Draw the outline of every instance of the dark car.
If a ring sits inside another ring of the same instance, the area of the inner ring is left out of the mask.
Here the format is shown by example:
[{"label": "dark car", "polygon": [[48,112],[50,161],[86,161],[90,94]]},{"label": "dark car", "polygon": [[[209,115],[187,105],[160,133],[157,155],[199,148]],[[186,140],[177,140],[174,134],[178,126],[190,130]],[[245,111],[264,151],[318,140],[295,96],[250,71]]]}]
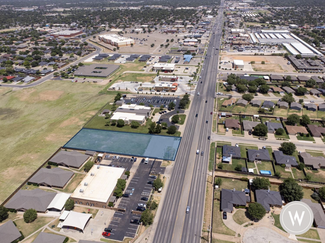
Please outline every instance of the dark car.
[{"label": "dark car", "polygon": [[141,197],[141,200],[144,201],[148,201],[148,197]]},{"label": "dark car", "polygon": [[249,131],[248,134],[251,135],[252,133],[252,131]]},{"label": "dark car", "polygon": [[137,160],[137,158],[134,158],[134,162],[138,161]]},{"label": "dark car", "polygon": [[195,117],[198,117],[198,114],[196,114]]},{"label": "dark car", "polygon": [[208,123],[208,120],[206,120],[206,123]]},{"label": "dark car", "polygon": [[224,211],[223,214],[223,219],[227,219],[227,212]]},{"label": "dark car", "polygon": [[207,103],[207,100],[204,102]]},{"label": "dark car", "polygon": [[210,136],[208,136],[208,140],[210,140]]},{"label": "dark car", "polygon": [[204,154],[204,151],[201,151],[201,156],[205,155]]},{"label": "dark car", "polygon": [[148,181],[147,184],[153,184],[153,181]]},{"label": "dark car", "polygon": [[212,115],[213,112],[209,113]]},{"label": "dark car", "polygon": [[157,176],[153,175],[151,175],[150,178],[153,179],[157,179]]},{"label": "dark car", "polygon": [[127,197],[131,196],[127,193],[123,194],[123,197]]},{"label": "dark car", "polygon": [[112,228],[105,228],[104,231],[107,232],[112,232]]},{"label": "dark car", "polygon": [[130,223],[135,224],[140,224],[140,221],[137,219],[132,219],[131,218]]},{"label": "dark car", "polygon": [[136,210],[139,211],[145,211],[147,209],[145,207],[139,206],[138,206]]}]

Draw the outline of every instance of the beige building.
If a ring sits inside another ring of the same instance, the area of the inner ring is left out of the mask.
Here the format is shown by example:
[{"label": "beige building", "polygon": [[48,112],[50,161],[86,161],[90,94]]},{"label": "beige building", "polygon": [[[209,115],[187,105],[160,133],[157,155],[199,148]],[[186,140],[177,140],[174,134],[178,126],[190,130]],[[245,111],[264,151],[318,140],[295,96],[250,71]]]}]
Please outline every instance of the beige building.
[{"label": "beige building", "polygon": [[115,34],[110,34],[112,35],[99,35],[98,38],[101,42],[102,40],[103,42],[117,47],[130,46],[130,45],[135,43],[133,39],[120,36]]}]

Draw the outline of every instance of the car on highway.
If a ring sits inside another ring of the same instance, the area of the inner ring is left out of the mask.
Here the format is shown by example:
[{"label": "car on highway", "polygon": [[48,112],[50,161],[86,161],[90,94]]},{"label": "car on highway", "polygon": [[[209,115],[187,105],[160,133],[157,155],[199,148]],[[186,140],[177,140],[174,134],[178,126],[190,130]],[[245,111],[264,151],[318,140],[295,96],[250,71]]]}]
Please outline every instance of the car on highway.
[{"label": "car on highway", "polygon": [[112,228],[106,228],[105,227],[104,232],[112,232]]},{"label": "car on highway", "polygon": [[206,120],[206,123],[208,123],[208,120]]},{"label": "car on highway", "polygon": [[210,136],[208,136],[208,140],[210,140]]},{"label": "car on highway", "polygon": [[201,151],[201,156],[205,155],[204,154],[204,151]]},{"label": "car on highway", "polygon": [[112,234],[108,232],[103,231],[105,232],[102,232],[102,236],[107,237],[108,237]]},{"label": "car on highway", "polygon": [[189,213],[190,209],[190,206],[187,206],[186,211],[186,213]]},{"label": "car on highway", "polygon": [[210,112],[210,114],[211,116],[213,112]]},{"label": "car on highway", "polygon": [[197,92],[197,96],[201,95],[200,94],[200,92]]},{"label": "car on highway", "polygon": [[196,154],[199,154],[199,149],[197,149]]},{"label": "car on highway", "polygon": [[227,219],[227,212],[224,211],[223,214],[223,219]]},{"label": "car on highway", "polygon": [[207,103],[207,100],[204,102]]},{"label": "car on highway", "polygon": [[196,114],[195,117],[198,117],[198,114]]},{"label": "car on highway", "polygon": [[137,219],[132,219],[131,218],[130,223],[135,224],[140,224],[140,221]]}]

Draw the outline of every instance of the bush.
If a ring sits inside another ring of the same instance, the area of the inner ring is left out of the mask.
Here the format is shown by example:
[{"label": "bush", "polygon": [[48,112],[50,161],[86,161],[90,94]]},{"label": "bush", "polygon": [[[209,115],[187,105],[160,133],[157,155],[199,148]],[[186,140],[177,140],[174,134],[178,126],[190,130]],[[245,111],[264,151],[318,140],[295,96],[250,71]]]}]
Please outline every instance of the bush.
[{"label": "bush", "polygon": [[237,171],[241,171],[242,169],[242,165],[238,164],[237,166],[236,164],[235,170]]},{"label": "bush", "polygon": [[63,242],[63,243],[67,243],[69,240],[69,238],[67,236],[64,241]]},{"label": "bush", "polygon": [[155,179],[153,183],[153,188],[154,186],[155,190],[157,190],[162,187],[163,187],[163,183],[161,179],[160,178],[156,178],[158,179]]},{"label": "bush", "polygon": [[109,202],[108,205],[109,207],[113,207],[114,205],[114,203],[113,202]]},{"label": "bush", "polygon": [[318,192],[320,197],[324,200],[325,200],[325,187],[321,187]]},{"label": "bush", "polygon": [[85,164],[84,169],[84,171],[87,172],[89,172],[92,167],[93,167],[94,163],[95,162],[89,161]]},{"label": "bush", "polygon": [[132,121],[131,124],[131,128],[138,128],[140,125],[140,123],[136,121]]},{"label": "bush", "polygon": [[278,128],[275,133],[277,135],[283,135],[285,131],[284,130],[283,128]]},{"label": "bush", "polygon": [[311,196],[314,200],[319,201],[320,199],[320,197],[315,191]]},{"label": "bush", "polygon": [[115,126],[116,124],[116,120],[111,120],[111,126]]},{"label": "bush", "polygon": [[175,134],[177,130],[178,129],[174,126],[169,126],[171,127],[168,127],[167,133],[170,134]]},{"label": "bush", "polygon": [[37,219],[37,213],[35,209],[30,209],[26,210],[23,216],[25,223],[30,223]]},{"label": "bush", "polygon": [[280,178],[281,176],[281,175],[277,170],[274,174],[275,176]]},{"label": "bush", "polygon": [[284,168],[287,166],[285,164],[281,164],[281,167]]},{"label": "bush", "polygon": [[158,206],[158,204],[154,201],[153,201],[150,206],[151,211],[152,210],[155,210]]},{"label": "bush", "polygon": [[4,221],[3,220],[7,219],[9,215],[8,213],[8,209],[3,206],[0,206],[0,222]]},{"label": "bush", "polygon": [[70,198],[66,201],[65,206],[65,210],[70,211],[74,209],[74,205],[75,203],[73,202],[75,201]]},{"label": "bush", "polygon": [[223,169],[223,164],[221,163],[219,164],[218,165],[218,169]]},{"label": "bush", "polygon": [[146,209],[141,215],[140,222],[142,222],[144,226],[151,225],[153,223],[153,219],[154,217],[150,210],[148,209]]},{"label": "bush", "polygon": [[125,124],[124,120],[120,119],[117,121],[117,127],[123,127]]},{"label": "bush", "polygon": [[215,178],[215,185],[218,185],[220,187],[222,184],[222,179],[220,178]]},{"label": "bush", "polygon": [[179,121],[179,115],[174,115],[172,118],[172,122],[174,123],[178,123]]},{"label": "bush", "polygon": [[301,171],[305,168],[305,164],[303,163],[299,163],[297,167],[297,169],[301,170]]},{"label": "bush", "polygon": [[125,171],[125,173],[124,173],[127,177],[128,179],[130,175],[130,171]]}]

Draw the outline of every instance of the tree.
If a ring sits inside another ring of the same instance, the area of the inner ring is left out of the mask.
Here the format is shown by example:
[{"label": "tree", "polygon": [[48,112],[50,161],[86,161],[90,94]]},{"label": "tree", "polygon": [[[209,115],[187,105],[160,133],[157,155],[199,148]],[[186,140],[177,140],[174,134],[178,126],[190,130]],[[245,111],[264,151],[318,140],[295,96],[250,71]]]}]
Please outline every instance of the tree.
[{"label": "tree", "polygon": [[0,222],[4,221],[3,220],[7,219],[9,215],[8,213],[8,209],[3,206],[0,206]]},{"label": "tree", "polygon": [[162,125],[162,129],[167,129],[168,124],[166,122],[162,122],[161,125]]},{"label": "tree", "polygon": [[3,80],[3,82],[7,82],[9,80],[5,77],[1,80]]},{"label": "tree", "polygon": [[218,185],[220,187],[222,184],[222,179],[220,178],[215,178],[215,185]]},{"label": "tree", "polygon": [[262,61],[261,64],[265,64],[265,61]]},{"label": "tree", "polygon": [[300,118],[297,114],[292,114],[288,116],[286,124],[287,123],[289,125],[296,125],[298,122],[299,124]]},{"label": "tree", "polygon": [[256,190],[261,189],[265,189],[265,190],[269,188],[271,186],[270,182],[268,178],[263,178],[257,177],[255,178],[254,179],[252,185],[255,189]]},{"label": "tree", "polygon": [[276,129],[276,130],[275,134],[278,135],[283,135],[285,131],[284,130],[283,128],[280,128]]},{"label": "tree", "polygon": [[151,48],[154,47],[154,43],[152,43],[151,46]]},{"label": "tree", "polygon": [[153,183],[153,188],[154,186],[155,190],[157,190],[162,187],[163,187],[163,183],[161,179],[160,178],[156,178],[158,179],[155,179]]},{"label": "tree", "polygon": [[179,116],[178,115],[174,115],[172,118],[172,122],[174,123],[178,123],[179,121]]},{"label": "tree", "polygon": [[243,99],[249,102],[255,97],[251,94],[243,94],[242,97]]},{"label": "tree", "polygon": [[27,210],[26,210],[24,214],[23,215],[23,216],[25,223],[30,223],[34,221],[37,217],[37,211],[34,209],[29,209]]},{"label": "tree", "polygon": [[301,86],[296,90],[296,94],[297,96],[301,96],[305,95],[305,94],[307,91],[307,89]]},{"label": "tree", "polygon": [[160,132],[161,134],[162,126],[159,124],[157,124],[155,128],[155,133],[159,134]]},{"label": "tree", "polygon": [[297,169],[301,170],[301,171],[305,168],[305,164],[303,163],[299,163],[297,167]]},{"label": "tree", "polygon": [[242,165],[241,164],[237,164],[235,168],[236,171],[241,171],[242,169]]},{"label": "tree", "polygon": [[296,148],[295,144],[294,144],[290,142],[284,142],[280,145],[282,146],[278,149],[281,151],[285,154],[290,155],[291,155],[295,152]]},{"label": "tree", "polygon": [[307,80],[305,86],[311,88],[315,86],[316,85],[316,81],[315,80],[311,78],[312,79]]},{"label": "tree", "polygon": [[178,129],[174,126],[169,126],[167,132],[169,134],[175,134],[177,130]]},{"label": "tree", "polygon": [[264,94],[267,94],[269,89],[269,86],[267,85],[262,85],[261,87],[260,85],[259,91]]},{"label": "tree", "polygon": [[140,125],[140,123],[136,121],[132,121],[131,124],[131,128],[138,128]]},{"label": "tree", "polygon": [[168,109],[172,110],[173,109],[175,108],[175,103],[174,102],[170,102],[168,105]]},{"label": "tree", "polygon": [[247,91],[247,87],[246,86],[242,84],[238,84],[237,86],[236,84],[237,91],[240,93],[245,93]]},{"label": "tree", "polygon": [[121,97],[121,93],[117,93],[114,99],[115,104],[118,100],[120,100],[122,96]]},{"label": "tree", "polygon": [[259,203],[255,203],[257,202],[249,204],[248,209],[247,207],[247,212],[251,218],[251,219],[255,220],[259,220],[263,218],[265,216],[266,212],[265,208]]},{"label": "tree", "polygon": [[249,86],[248,88],[248,92],[251,93],[256,93],[257,89],[257,87],[255,86]]},{"label": "tree", "polygon": [[123,127],[125,124],[124,120],[120,119],[117,121],[117,127]]},{"label": "tree", "polygon": [[268,129],[266,125],[261,123],[256,126],[254,128],[253,134],[257,136],[266,136],[268,131]]},{"label": "tree", "polygon": [[325,200],[325,187],[321,187],[321,189],[320,187],[318,192],[320,197],[324,200]]},{"label": "tree", "polygon": [[150,210],[148,209],[146,209],[141,215],[140,222],[142,222],[144,226],[151,225],[153,223],[153,219],[154,217]]},{"label": "tree", "polygon": [[84,169],[84,171],[87,172],[91,169],[94,164],[94,162],[90,161],[89,161],[85,164]]},{"label": "tree", "polygon": [[70,211],[74,209],[74,199],[73,201],[70,197],[66,202],[65,205],[65,210]]},{"label": "tree", "polygon": [[280,186],[280,192],[281,194],[284,198],[286,202],[296,201],[300,201],[303,197],[304,194],[302,188],[295,180],[291,178],[288,178],[284,180],[284,181]]},{"label": "tree", "polygon": [[310,119],[308,115],[302,115],[302,118],[300,124],[303,126],[308,126],[306,125],[310,124],[311,120],[310,122]]},{"label": "tree", "polygon": [[156,125],[153,121],[149,126],[148,130],[150,131],[147,131],[151,134],[154,134],[155,133],[155,129]]}]

